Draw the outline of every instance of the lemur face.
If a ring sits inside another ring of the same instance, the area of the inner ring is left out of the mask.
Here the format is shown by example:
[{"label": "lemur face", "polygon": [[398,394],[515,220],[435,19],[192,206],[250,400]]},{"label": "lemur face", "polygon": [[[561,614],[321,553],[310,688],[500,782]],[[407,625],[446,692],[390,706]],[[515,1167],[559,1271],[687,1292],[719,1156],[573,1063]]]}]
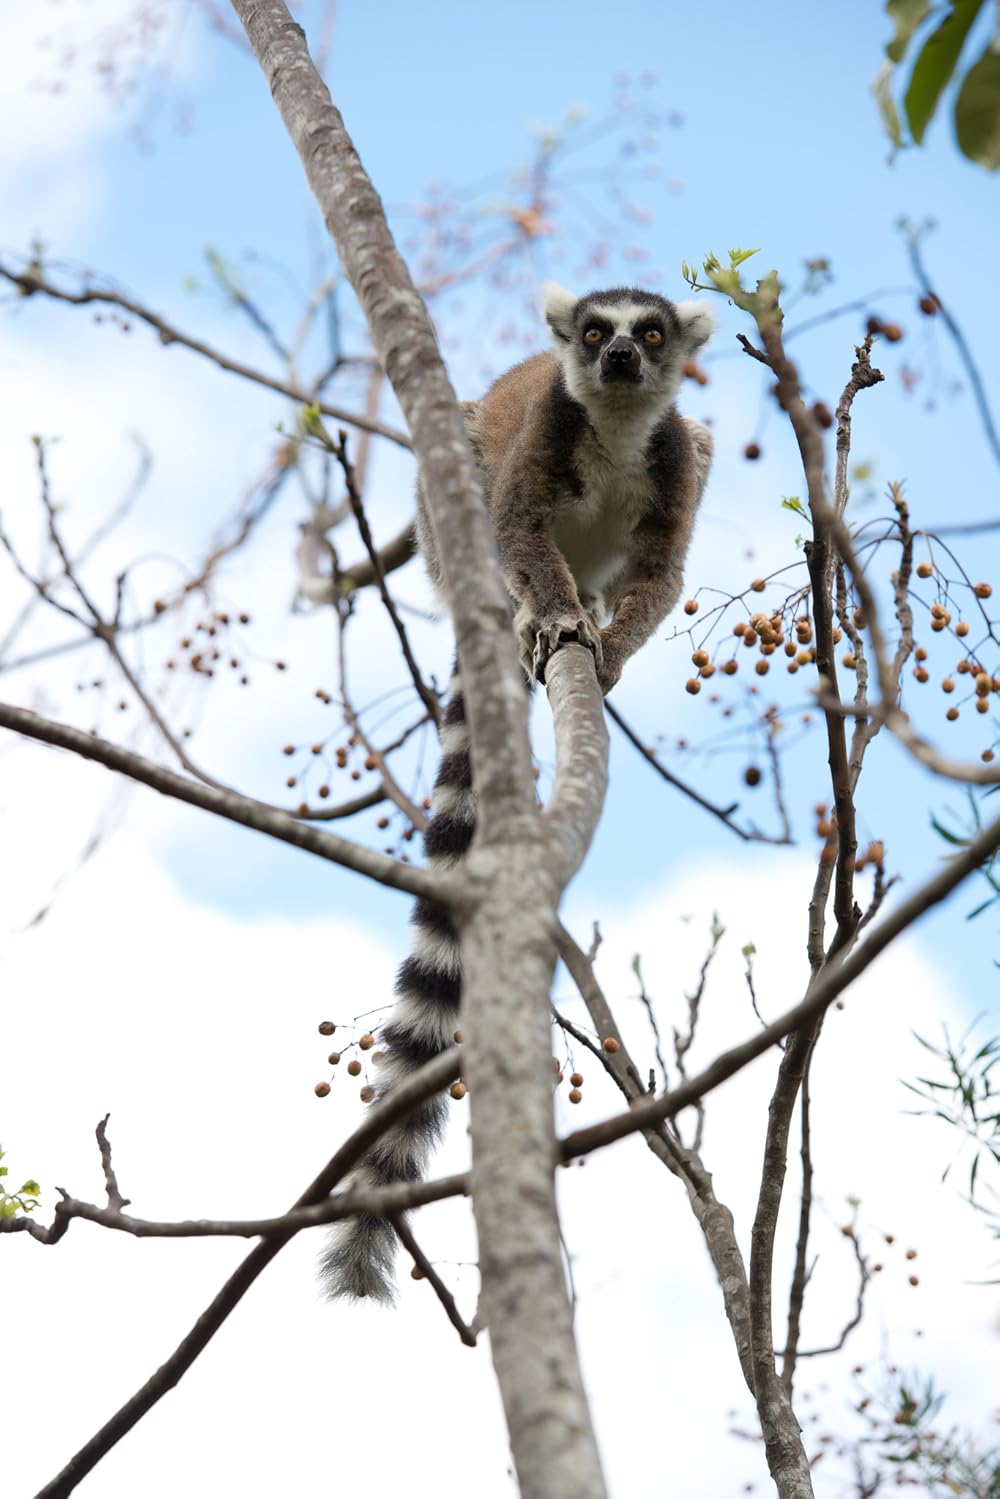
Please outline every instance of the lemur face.
[{"label": "lemur face", "polygon": [[676,393],[685,361],[710,335],[715,322],[705,303],[674,304],[655,293],[623,288],[593,293],[579,299],[552,285],[546,289],[545,314],[554,336],[570,394],[586,405],[589,400],[614,399],[614,393],[630,391],[641,404],[670,405]]}]

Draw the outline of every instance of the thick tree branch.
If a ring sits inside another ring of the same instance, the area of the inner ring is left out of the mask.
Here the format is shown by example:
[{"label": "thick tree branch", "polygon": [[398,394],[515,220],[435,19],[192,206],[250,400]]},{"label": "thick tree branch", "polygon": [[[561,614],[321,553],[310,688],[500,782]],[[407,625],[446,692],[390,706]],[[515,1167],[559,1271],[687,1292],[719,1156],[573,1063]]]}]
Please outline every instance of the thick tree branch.
[{"label": "thick tree branch", "polygon": [[552,792],[543,815],[551,846],[558,850],[559,863],[555,873],[561,886],[569,882],[580,866],[596,830],[605,798],[608,769],[608,735],[591,653],[581,645],[569,643],[558,649],[546,671],[546,686],[555,729],[556,774]]},{"label": "thick tree branch", "polygon": [[553,874],[535,798],[527,730],[528,709],[510,626],[509,606],[462,416],[445,372],[426,310],[389,233],[382,207],[283,0],[233,0],[371,329],[372,338],[412,434],[429,520],[455,625],[478,803],[477,836],[464,868],[470,901],[457,915],[461,949],[473,1140],[473,1197],[480,1242],[483,1305],[524,1499],[573,1492],[580,1499],[601,1499],[606,1490],[581,1377],[564,1281],[552,1173],[552,1109],[546,1000],[554,964],[555,909],[562,888]]}]

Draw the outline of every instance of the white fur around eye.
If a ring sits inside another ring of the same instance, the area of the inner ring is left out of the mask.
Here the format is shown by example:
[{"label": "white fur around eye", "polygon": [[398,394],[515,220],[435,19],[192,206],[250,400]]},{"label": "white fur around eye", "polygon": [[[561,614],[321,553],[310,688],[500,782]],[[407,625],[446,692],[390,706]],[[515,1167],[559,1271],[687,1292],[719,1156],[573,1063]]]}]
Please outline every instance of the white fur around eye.
[{"label": "white fur around eye", "polygon": [[716,320],[713,312],[704,300],[675,303],[675,312],[681,327],[681,338],[689,349],[693,350],[698,348],[708,341],[716,327]]}]

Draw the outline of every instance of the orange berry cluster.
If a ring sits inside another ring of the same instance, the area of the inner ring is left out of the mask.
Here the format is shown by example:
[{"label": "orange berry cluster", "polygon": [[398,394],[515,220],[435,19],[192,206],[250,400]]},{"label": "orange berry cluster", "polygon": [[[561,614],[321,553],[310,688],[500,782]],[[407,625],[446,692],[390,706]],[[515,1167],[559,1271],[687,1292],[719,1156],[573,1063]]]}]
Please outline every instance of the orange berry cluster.
[{"label": "orange berry cluster", "polygon": [[[990,713],[992,695],[1000,693],[1000,676],[994,675],[982,662],[977,649],[970,648],[966,643],[970,633],[970,624],[964,617],[955,618],[948,605],[953,602],[947,587],[942,597],[929,604],[929,626],[932,633],[938,635],[950,634],[960,645],[961,651],[950,670],[946,670],[939,680],[940,689],[951,699],[944,713],[946,721],[955,722],[960,718],[961,708],[970,705],[980,716]],[[912,675],[916,683],[925,684],[931,680],[928,650],[922,645],[916,645],[913,652],[914,660]],[[980,609],[992,595],[992,585],[984,580],[968,586],[973,597]],[[922,581],[935,577],[936,570],[932,561],[921,561],[913,571]],[[981,751],[981,759],[989,763],[994,757],[994,749],[988,746]],[[964,677],[964,694],[955,701],[952,697],[961,686]],[[988,639],[995,639],[992,621],[988,621]]]},{"label": "orange berry cluster", "polygon": [[[366,750],[356,731],[331,750],[331,737],[305,745],[285,744],[280,752],[287,757],[299,755],[303,757],[296,769],[285,778],[285,785],[290,790],[305,790],[314,768],[318,767],[323,779],[314,794],[321,801],[327,801],[332,794],[331,778],[338,773],[345,771],[353,782],[361,781],[365,773],[374,773],[381,767],[377,755]],[[400,835],[403,841],[410,843],[417,829],[407,823]],[[298,816],[308,816],[310,809],[308,803],[303,800],[295,809]],[[378,819],[376,826],[381,830],[389,828],[391,819],[387,814]],[[316,697],[322,696],[325,702],[331,702],[329,695],[318,691]],[[423,803],[425,809],[430,809],[430,801],[428,797]],[[392,854],[398,850],[390,846],[385,852]],[[406,856],[402,855],[402,861],[407,862]]]},{"label": "orange berry cluster", "polygon": [[[370,1063],[377,1065],[385,1053],[375,1047],[375,1033],[366,1030],[340,1050],[330,1051],[327,1060],[331,1067],[338,1067],[346,1052],[356,1047],[359,1052],[370,1053]],[[360,1077],[364,1070],[363,1062],[355,1055],[346,1064],[346,1072],[353,1078]],[[459,1078],[449,1089],[451,1097],[457,1101],[465,1097],[468,1091],[467,1084]],[[362,1103],[371,1103],[376,1097],[376,1088],[365,1081],[358,1092]],[[318,1024],[319,1035],[327,1038],[335,1034],[338,1025],[328,1020]],[[331,1093],[331,1082],[323,1080],[314,1085],[314,1094],[320,1098],[326,1098]],[[462,1030],[455,1030],[453,1039],[457,1044],[462,1042]]]},{"label": "orange berry cluster", "polygon": [[[282,747],[282,754],[288,757],[301,753],[312,757],[303,762],[303,767],[297,773],[287,776],[285,784],[290,789],[295,789],[308,776],[313,763],[321,758],[323,771],[348,771],[352,781],[359,781],[364,773],[357,763],[349,765],[349,759],[358,760],[358,756],[352,754],[361,741],[356,733],[350,735],[344,743],[334,747],[332,763],[329,758],[330,738],[300,747],[290,743]],[[363,760],[363,769],[368,772],[377,769],[378,762],[372,754],[366,754]],[[324,801],[331,795],[331,788],[325,778],[315,794]]]},{"label": "orange berry cluster", "polygon": [[[582,1101],[582,1088],[585,1077],[578,1071],[574,1070],[569,1075],[570,1089],[568,1093],[569,1102],[575,1105]],[[565,1070],[558,1058],[552,1057],[553,1065],[557,1086],[566,1080]]]},{"label": "orange berry cluster", "polygon": [[[383,1054],[381,1051],[373,1050],[375,1038],[369,1030],[360,1034],[356,1041],[350,1042],[340,1050],[334,1050],[330,1052],[327,1059],[330,1066],[335,1067],[339,1065],[345,1052],[356,1047],[361,1051],[371,1051],[371,1061],[376,1064]],[[363,1069],[362,1062],[356,1057],[352,1057],[346,1064],[346,1071],[352,1077],[361,1076]],[[324,1037],[332,1036],[338,1028],[333,1021],[324,1021],[318,1024],[319,1034]],[[331,1090],[331,1084],[327,1081],[321,1081],[314,1086],[315,1096],[322,1098],[328,1096]],[[371,1102],[375,1096],[375,1089],[365,1083],[359,1092],[363,1102]]]},{"label": "orange berry cluster", "polygon": [[[223,609],[197,621],[190,633],[181,636],[177,643],[177,653],[167,658],[164,664],[167,671],[174,671],[183,664],[200,677],[213,678],[218,670],[224,667],[238,673],[239,684],[246,687],[250,682],[245,661],[238,652],[241,648],[226,644],[226,635],[235,624],[249,625],[252,617],[244,611],[234,615]],[[154,614],[159,615],[165,612],[169,607],[163,599],[156,599],[153,605]],[[274,665],[277,670],[286,670],[286,663],[275,661]]]},{"label": "orange berry cluster", "polygon": [[[769,615],[760,611],[751,614],[748,620],[740,620],[733,626],[732,635],[745,650],[756,650],[757,658],[754,662],[754,674],[762,677],[768,675],[772,665],[771,658],[781,651],[785,658],[786,672],[793,674],[816,661],[812,621],[807,614],[794,617],[790,628],[794,638],[787,636],[783,613],[779,610]],[[726,676],[733,676],[738,672],[740,661],[739,652],[720,662],[714,661],[703,647],[692,652],[691,662],[697,669],[697,676],[689,678],[685,683],[686,691],[693,696],[700,693],[703,681],[710,679],[718,672]],[[766,587],[766,580],[757,578],[749,585],[752,592],[762,592]],[[842,639],[841,631],[835,628],[833,635],[835,643]],[[693,613],[688,604],[696,602],[692,600],[683,606],[688,614]]]}]

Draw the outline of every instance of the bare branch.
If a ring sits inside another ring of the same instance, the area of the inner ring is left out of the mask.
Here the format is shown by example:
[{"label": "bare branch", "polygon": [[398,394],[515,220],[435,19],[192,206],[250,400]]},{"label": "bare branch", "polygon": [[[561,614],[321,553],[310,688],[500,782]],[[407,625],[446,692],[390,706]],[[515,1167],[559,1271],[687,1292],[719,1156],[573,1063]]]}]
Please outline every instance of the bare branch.
[{"label": "bare branch", "polygon": [[928,881],[883,918],[867,938],[842,957],[834,958],[810,986],[804,999],[745,1042],[724,1053],[689,1082],[657,1098],[638,1101],[628,1113],[571,1133],[562,1143],[562,1158],[571,1158],[603,1146],[673,1115],[716,1087],[783,1038],[822,1012],[869,967],[876,957],[930,909],[940,903],[1000,848],[1000,818],[988,825]]},{"label": "bare branch", "polygon": [[[118,292],[90,287],[75,293],[63,290],[44,277],[40,269],[34,266],[23,272],[16,272],[0,262],[0,276],[15,285],[25,297],[38,294],[73,305],[103,304],[116,306],[155,329],[165,347],[176,343],[209,360],[221,369],[273,391],[299,404],[305,405],[313,402],[312,391],[281,381],[259,370],[232,359],[203,342],[185,334],[140,304]],[[405,434],[389,426],[323,401],[317,401],[318,408],[324,416],[383,437],[401,447],[410,449],[411,443]]]},{"label": "bare branch", "polygon": [[120,1212],[131,1200],[124,1197],[120,1192],[112,1163],[111,1146],[107,1136],[107,1126],[110,1115],[106,1114],[97,1127],[96,1132],[106,1184],[109,1210]]},{"label": "bare branch", "polygon": [[966,371],[988,444],[996,461],[1000,464],[1000,440],[987,399],[983,381],[966,340],[949,309],[945,306],[938,293],[932,286],[920,253],[920,230],[911,228],[905,235],[910,261],[923,293],[932,296],[937,304],[938,312],[950,334]]},{"label": "bare branch", "polygon": [[386,583],[379,555],[375,547],[353,468],[348,456],[346,444],[347,434],[341,429],[332,451],[341,467],[349,501],[362,542],[365,547],[382,600],[397,635],[402,653],[415,688],[433,722],[440,729],[441,713],[438,696],[426,684],[412,651],[406,632]]},{"label": "bare branch", "polygon": [[419,870],[303,822],[286,812],[232,790],[202,784],[167,769],[135,753],[67,725],[61,724],[10,704],[0,702],[0,725],[32,739],[65,749],[109,768],[164,794],[253,829],[376,880],[385,885],[442,903],[458,897],[459,888],[441,874]]},{"label": "bare branch", "polygon": [[851,1243],[858,1271],[858,1285],[853,1314],[845,1323],[836,1341],[826,1346],[798,1351],[797,1357],[801,1359],[825,1356],[840,1351],[845,1345],[849,1336],[860,1324],[863,1314],[865,1293],[871,1274],[854,1226],[851,1225],[842,1230]]},{"label": "bare branch", "polygon": [[212,1237],[267,1238],[325,1225],[358,1215],[390,1217],[454,1196],[469,1194],[469,1176],[463,1173],[431,1181],[395,1183],[376,1189],[356,1187],[308,1206],[294,1208],[279,1216],[254,1219],[147,1220],[110,1207],[102,1207],[64,1194],[56,1204],[52,1225],[44,1225],[32,1217],[0,1218],[0,1234],[25,1231],[45,1245],[55,1245],[63,1238],[71,1221],[78,1219],[141,1239],[183,1239]]},{"label": "bare branch", "polygon": [[802,1082],[800,1105],[800,1155],[802,1178],[800,1193],[799,1220],[795,1259],[790,1287],[786,1339],[782,1357],[781,1379],[790,1398],[792,1394],[805,1292],[809,1277],[809,1269],[807,1259],[809,1234],[811,1223],[813,1165],[811,1149],[809,1072],[810,1052]]},{"label": "bare branch", "polygon": [[[65,1499],[94,1467],[183,1376],[263,1270],[294,1234],[288,1230],[274,1235],[256,1246],[232,1275],[170,1357],[154,1374],[37,1494],[36,1499]],[[374,1106],[361,1125],[294,1204],[295,1208],[306,1207],[325,1199],[383,1132],[459,1074],[459,1048],[453,1046],[400,1083],[389,1096]]]},{"label": "bare branch", "polygon": [[569,642],[556,652],[546,670],[546,685],[555,731],[556,774],[552,792],[542,817],[552,846],[558,849],[559,861],[555,876],[561,886],[569,882],[583,860],[599,821],[607,785],[608,737],[591,653],[583,646]]},{"label": "bare branch", "polygon": [[536,807],[527,729],[528,707],[510,625],[509,607],[474,461],[425,307],[390,236],[380,202],[283,0],[233,0],[371,329],[373,341],[412,433],[427,512],[455,625],[478,803],[477,837],[464,867],[470,903],[459,919],[473,1142],[473,1200],[479,1237],[483,1306],[522,1488],[550,1494],[573,1488],[579,1499],[602,1499],[605,1489],[576,1350],[562,1264],[551,1162],[551,1079],[546,1067],[547,1015],[538,998],[549,991],[554,963],[555,908],[561,893]]},{"label": "bare branch", "polygon": [[423,1252],[403,1217],[397,1216],[391,1220],[395,1231],[404,1247],[411,1256],[421,1276],[431,1284],[449,1320],[458,1332],[461,1340],[466,1346],[475,1347],[477,1342],[476,1334],[461,1317],[452,1294]]},{"label": "bare branch", "polygon": [[725,808],[718,806],[707,799],[697,790],[663,766],[652,750],[647,747],[611,702],[605,699],[605,709],[608,715],[658,775],[712,815],[716,817],[742,840],[780,844],[791,842],[786,817],[784,834],[780,837],[772,837],[753,828],[745,829],[732,819],[738,805],[734,803]]}]

